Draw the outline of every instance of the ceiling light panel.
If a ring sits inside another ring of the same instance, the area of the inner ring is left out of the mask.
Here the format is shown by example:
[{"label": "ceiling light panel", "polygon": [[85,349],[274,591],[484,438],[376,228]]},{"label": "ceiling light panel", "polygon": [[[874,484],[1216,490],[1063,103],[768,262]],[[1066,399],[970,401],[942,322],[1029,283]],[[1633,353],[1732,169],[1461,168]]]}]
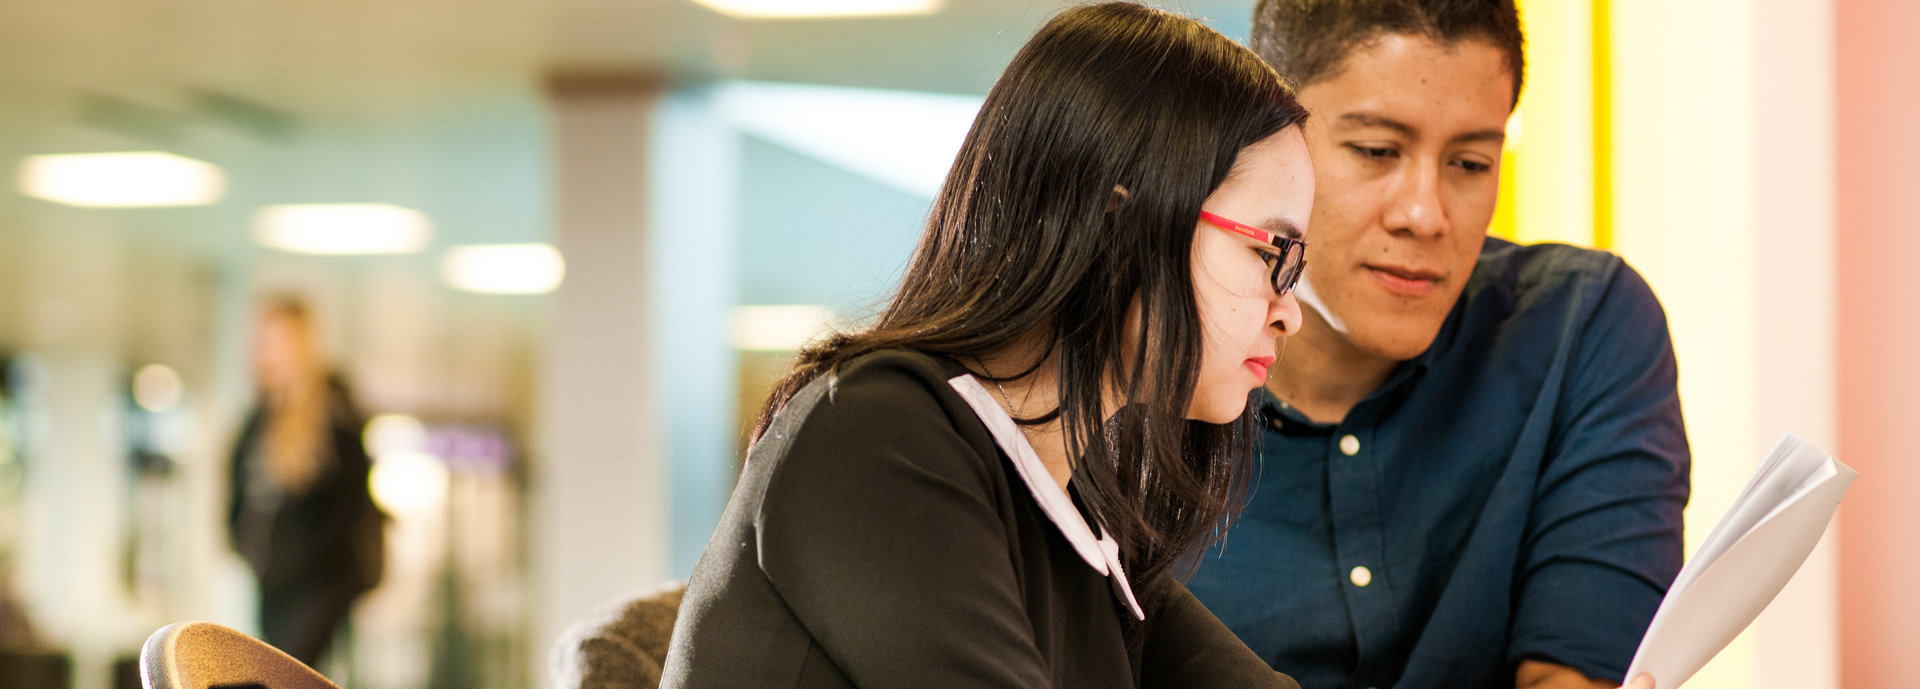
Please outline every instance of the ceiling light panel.
[{"label": "ceiling light panel", "polygon": [[431,242],[432,228],[428,217],[415,210],[387,204],[300,204],[267,206],[259,211],[255,220],[256,239],[264,246],[294,253],[330,255],[413,253],[425,248]]},{"label": "ceiling light panel", "polygon": [[554,291],[564,279],[565,267],[563,256],[549,244],[496,244],[459,246],[448,250],[441,264],[443,280],[450,286],[465,291],[493,294],[540,294]]},{"label": "ceiling light panel", "polygon": [[22,193],[35,198],[81,207],[151,207],[207,205],[217,202],[224,194],[227,180],[220,168],[210,163],[163,152],[146,151],[27,156],[18,168],[17,186]]},{"label": "ceiling light panel", "polygon": [[796,351],[815,339],[832,332],[837,322],[835,313],[823,305],[752,305],[734,307],[731,319],[731,333],[735,349],[747,351]]},{"label": "ceiling light panel", "polygon": [[929,199],[936,196],[985,99],[975,96],[763,82],[738,81],[725,83],[718,91],[718,104],[723,119],[732,127],[916,196]]},{"label": "ceiling light panel", "polygon": [[901,15],[920,15],[938,13],[944,6],[944,0],[694,0],[700,4],[715,11],[732,17],[750,19],[830,18],[838,17]]}]

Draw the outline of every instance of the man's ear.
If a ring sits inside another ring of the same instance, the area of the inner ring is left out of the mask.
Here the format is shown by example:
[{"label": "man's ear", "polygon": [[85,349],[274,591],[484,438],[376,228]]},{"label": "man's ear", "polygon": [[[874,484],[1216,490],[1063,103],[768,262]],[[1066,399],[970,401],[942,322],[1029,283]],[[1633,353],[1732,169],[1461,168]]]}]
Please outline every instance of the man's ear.
[{"label": "man's ear", "polygon": [[1124,186],[1116,184],[1113,188],[1109,198],[1107,202],[1105,212],[1109,214],[1113,212],[1126,200],[1130,193]]}]

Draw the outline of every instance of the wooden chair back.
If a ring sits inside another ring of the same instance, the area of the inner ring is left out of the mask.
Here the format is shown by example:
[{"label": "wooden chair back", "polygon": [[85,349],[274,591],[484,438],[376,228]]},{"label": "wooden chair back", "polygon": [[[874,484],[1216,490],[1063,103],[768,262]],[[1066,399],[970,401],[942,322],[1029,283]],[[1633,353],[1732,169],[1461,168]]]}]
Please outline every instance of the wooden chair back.
[{"label": "wooden chair back", "polygon": [[205,621],[184,621],[158,629],[143,645],[139,661],[142,686],[146,689],[341,689],[316,671],[271,645],[228,627]]}]

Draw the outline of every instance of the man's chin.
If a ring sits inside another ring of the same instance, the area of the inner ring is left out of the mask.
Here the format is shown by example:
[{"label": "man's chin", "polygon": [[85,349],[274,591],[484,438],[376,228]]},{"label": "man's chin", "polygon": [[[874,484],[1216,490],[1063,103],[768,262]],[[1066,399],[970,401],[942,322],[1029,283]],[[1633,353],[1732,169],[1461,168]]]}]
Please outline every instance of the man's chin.
[{"label": "man's chin", "polygon": [[1413,319],[1404,317],[1355,315],[1348,318],[1349,330],[1344,335],[1357,349],[1384,359],[1403,361],[1418,357],[1430,347],[1444,321],[1444,317],[1439,319]]}]

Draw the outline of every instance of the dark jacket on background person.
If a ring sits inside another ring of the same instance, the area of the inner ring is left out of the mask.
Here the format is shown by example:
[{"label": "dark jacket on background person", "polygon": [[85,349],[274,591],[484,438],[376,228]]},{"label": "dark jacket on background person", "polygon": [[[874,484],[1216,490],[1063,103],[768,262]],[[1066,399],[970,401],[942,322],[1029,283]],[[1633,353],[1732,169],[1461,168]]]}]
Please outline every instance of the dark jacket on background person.
[{"label": "dark jacket on background person", "polygon": [[371,498],[368,481],[372,463],[360,437],[365,423],[340,380],[329,378],[329,431],[320,449],[330,453],[311,484],[302,492],[282,492],[271,506],[255,504],[248,488],[261,479],[261,445],[271,409],[263,403],[253,410],[234,447],[230,467],[230,499],[227,522],[234,547],[250,565],[259,582],[263,633],[268,642],[309,664],[316,663],[336,627],[343,622],[353,600],[378,584],[384,563],[384,515]]},{"label": "dark jacket on background person", "polygon": [[1138,624],[1124,577],[1104,575],[1082,547],[1097,520],[1040,470],[1018,467],[980,414],[1005,412],[972,405],[960,390],[975,382],[957,362],[896,349],[868,355],[810,383],[788,402],[753,449],[722,522],[693,573],[675,628],[661,686],[668,688],[1098,688],[1295,689],[1293,680],[1268,668],[1177,583],[1139,589],[1145,624],[1129,644],[1127,625]]}]

